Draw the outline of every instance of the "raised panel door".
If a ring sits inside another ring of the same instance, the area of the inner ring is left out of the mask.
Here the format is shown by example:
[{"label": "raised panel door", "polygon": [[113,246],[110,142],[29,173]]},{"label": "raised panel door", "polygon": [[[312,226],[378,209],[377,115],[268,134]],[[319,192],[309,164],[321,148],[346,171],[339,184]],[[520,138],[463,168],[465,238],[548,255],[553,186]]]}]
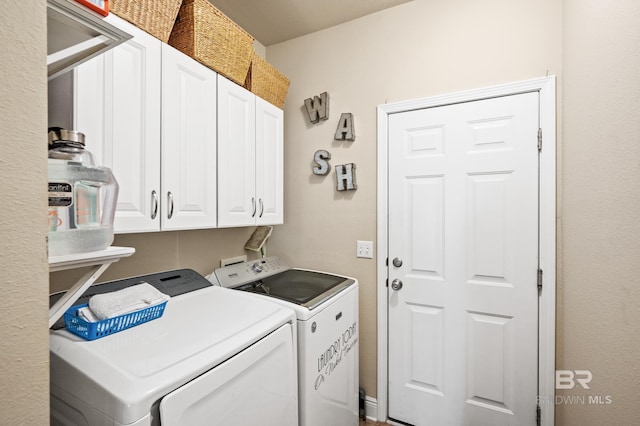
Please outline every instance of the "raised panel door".
[{"label": "raised panel door", "polygon": [[219,218],[218,225],[222,227],[247,226],[255,224],[259,206],[255,191],[256,171],[255,167],[256,155],[255,137],[256,133],[256,123],[255,119],[256,107],[255,95],[225,78],[218,75],[218,126],[219,172],[218,200],[219,206]]},{"label": "raised panel door", "polygon": [[161,196],[162,211],[161,226],[163,230],[211,228],[216,226],[217,211],[216,206],[217,176],[216,115],[216,73],[164,43],[162,49],[162,191]]},{"label": "raised panel door", "polygon": [[256,224],[261,225],[283,224],[283,111],[263,99],[256,97],[256,197],[258,201],[258,207],[256,215]]},{"label": "raised panel door", "polygon": [[97,163],[111,168],[119,184],[119,192],[114,224],[115,233],[159,231],[158,198],[160,187],[160,87],[161,41],[112,15],[109,19],[134,37],[110,51],[84,63],[74,70],[74,128],[86,134],[86,146],[94,155]]},{"label": "raised panel door", "polygon": [[537,400],[538,312],[537,267],[538,263],[538,92],[417,110],[392,115],[389,120],[389,254],[404,261],[389,265],[389,417],[412,425],[535,425]]}]

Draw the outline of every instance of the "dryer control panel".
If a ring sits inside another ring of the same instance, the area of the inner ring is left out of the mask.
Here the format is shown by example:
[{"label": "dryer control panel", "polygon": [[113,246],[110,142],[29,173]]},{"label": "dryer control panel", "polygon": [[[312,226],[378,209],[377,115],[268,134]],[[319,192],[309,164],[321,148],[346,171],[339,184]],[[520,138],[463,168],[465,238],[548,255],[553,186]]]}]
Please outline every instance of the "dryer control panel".
[{"label": "dryer control panel", "polygon": [[221,287],[234,288],[244,284],[258,281],[262,279],[285,271],[291,269],[289,265],[276,256],[229,265],[215,270],[215,275]]}]

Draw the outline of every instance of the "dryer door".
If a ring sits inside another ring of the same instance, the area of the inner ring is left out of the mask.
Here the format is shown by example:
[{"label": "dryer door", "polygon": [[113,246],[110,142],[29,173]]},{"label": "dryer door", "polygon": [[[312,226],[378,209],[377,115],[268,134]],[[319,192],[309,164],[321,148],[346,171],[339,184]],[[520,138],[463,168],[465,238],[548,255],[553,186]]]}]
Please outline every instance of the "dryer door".
[{"label": "dryer door", "polygon": [[292,324],[286,324],[248,348],[190,382],[165,396],[160,403],[160,416],[162,426],[192,426],[218,424],[244,426],[254,424],[287,425],[294,426],[298,424],[297,381],[297,362],[293,336],[295,332]]}]

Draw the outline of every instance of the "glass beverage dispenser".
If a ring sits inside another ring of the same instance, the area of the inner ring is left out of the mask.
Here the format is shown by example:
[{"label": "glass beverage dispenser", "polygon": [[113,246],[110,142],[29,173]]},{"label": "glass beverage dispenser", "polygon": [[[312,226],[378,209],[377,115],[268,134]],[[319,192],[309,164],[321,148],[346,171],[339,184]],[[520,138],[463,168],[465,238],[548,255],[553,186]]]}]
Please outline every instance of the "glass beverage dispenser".
[{"label": "glass beverage dispenser", "polygon": [[96,166],[93,155],[85,149],[85,135],[80,132],[58,128],[49,128],[48,177],[48,233],[49,255],[52,256],[101,250],[109,246],[113,241],[113,222],[118,192],[118,183],[109,168]]}]

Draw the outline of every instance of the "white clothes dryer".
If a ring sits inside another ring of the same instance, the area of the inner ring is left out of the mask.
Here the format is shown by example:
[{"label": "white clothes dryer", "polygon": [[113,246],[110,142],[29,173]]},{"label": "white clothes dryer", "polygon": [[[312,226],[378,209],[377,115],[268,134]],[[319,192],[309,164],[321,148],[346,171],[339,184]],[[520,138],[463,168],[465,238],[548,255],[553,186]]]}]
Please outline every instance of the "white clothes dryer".
[{"label": "white clothes dryer", "polygon": [[[219,425],[298,425],[297,394],[297,351],[296,317],[293,310],[231,290],[213,286],[203,277],[191,270],[178,270],[98,285],[87,290],[92,294],[112,291],[145,281],[171,296],[162,318],[92,341],[86,341],[62,329],[50,330],[51,386],[51,425],[173,426]],[[83,303],[90,294],[86,294],[77,304]]]},{"label": "white clothes dryer", "polygon": [[298,349],[299,407],[301,426],[357,426],[359,410],[359,372],[358,281],[353,278],[323,272],[292,268],[276,256],[231,265],[215,270],[215,275],[208,277],[211,281],[225,287],[252,293],[258,298],[271,300],[280,305],[292,308],[297,316]]}]

